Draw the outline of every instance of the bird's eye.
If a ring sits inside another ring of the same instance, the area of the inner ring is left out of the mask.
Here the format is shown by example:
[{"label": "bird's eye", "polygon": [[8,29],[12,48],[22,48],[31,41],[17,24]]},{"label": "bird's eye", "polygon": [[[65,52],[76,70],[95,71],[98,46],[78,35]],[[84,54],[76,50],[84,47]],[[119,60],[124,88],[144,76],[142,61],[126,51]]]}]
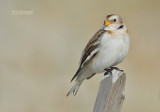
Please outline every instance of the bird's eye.
[{"label": "bird's eye", "polygon": [[116,22],[116,19],[112,20],[115,22]]}]

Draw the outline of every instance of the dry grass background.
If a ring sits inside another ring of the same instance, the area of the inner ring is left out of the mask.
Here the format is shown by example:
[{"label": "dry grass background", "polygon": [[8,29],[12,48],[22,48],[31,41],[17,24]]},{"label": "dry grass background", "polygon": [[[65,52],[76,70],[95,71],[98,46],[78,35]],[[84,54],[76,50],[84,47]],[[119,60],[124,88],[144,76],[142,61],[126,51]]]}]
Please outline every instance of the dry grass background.
[{"label": "dry grass background", "polygon": [[[114,13],[120,15],[125,21],[129,29],[131,40],[131,45],[129,53],[126,59],[118,66],[127,73],[126,94],[126,98],[121,112],[160,112],[160,59],[159,61],[160,53],[160,1],[156,0],[87,0],[48,0],[42,1],[34,0],[30,1],[26,0],[3,0],[0,4],[0,12],[1,16],[0,23],[0,89],[0,112],[79,112],[92,112],[98,89],[99,83],[103,76],[103,74],[97,75],[90,80],[83,83],[76,97],[71,96],[67,97],[65,96],[71,87],[70,80],[77,69],[81,53],[87,42],[102,25],[104,17],[108,14]],[[33,11],[33,15],[13,15],[11,10],[20,10]]]}]

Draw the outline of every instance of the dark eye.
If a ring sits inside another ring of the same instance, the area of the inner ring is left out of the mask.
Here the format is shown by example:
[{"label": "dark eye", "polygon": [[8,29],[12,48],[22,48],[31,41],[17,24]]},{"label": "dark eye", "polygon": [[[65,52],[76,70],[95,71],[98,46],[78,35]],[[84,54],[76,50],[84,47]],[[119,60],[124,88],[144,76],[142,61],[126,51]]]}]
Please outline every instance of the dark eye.
[{"label": "dark eye", "polygon": [[116,22],[116,19],[112,20],[115,22]]}]

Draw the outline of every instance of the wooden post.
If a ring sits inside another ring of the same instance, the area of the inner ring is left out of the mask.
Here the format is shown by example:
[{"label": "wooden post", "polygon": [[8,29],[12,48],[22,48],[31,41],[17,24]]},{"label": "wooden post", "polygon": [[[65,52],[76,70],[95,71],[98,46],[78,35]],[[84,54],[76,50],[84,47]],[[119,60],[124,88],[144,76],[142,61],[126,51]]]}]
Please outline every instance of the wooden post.
[{"label": "wooden post", "polygon": [[106,74],[106,72],[104,78],[101,80],[99,90],[94,107],[93,112],[120,112],[122,105],[123,102],[125,97],[124,91],[125,89],[125,85],[126,77],[125,73],[122,72],[114,69],[113,71],[112,69],[112,76],[111,73]]}]

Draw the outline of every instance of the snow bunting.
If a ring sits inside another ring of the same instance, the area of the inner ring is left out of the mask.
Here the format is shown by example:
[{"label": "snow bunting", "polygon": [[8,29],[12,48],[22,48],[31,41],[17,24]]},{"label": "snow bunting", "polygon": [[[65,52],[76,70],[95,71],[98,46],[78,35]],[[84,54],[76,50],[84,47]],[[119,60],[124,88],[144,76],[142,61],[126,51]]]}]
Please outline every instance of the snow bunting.
[{"label": "snow bunting", "polygon": [[71,80],[71,82],[76,78],[75,84],[74,85],[68,93],[67,96],[71,94],[73,91],[73,95],[77,95],[76,94],[80,86],[85,79],[89,79],[97,73],[99,73],[115,68],[112,66],[114,66],[120,63],[126,56],[128,52],[129,46],[130,41],[127,28],[122,18],[117,15],[113,14],[109,15],[108,14],[105,18],[104,23],[100,30],[91,38],[82,53],[82,54],[79,67],[76,73]]}]

